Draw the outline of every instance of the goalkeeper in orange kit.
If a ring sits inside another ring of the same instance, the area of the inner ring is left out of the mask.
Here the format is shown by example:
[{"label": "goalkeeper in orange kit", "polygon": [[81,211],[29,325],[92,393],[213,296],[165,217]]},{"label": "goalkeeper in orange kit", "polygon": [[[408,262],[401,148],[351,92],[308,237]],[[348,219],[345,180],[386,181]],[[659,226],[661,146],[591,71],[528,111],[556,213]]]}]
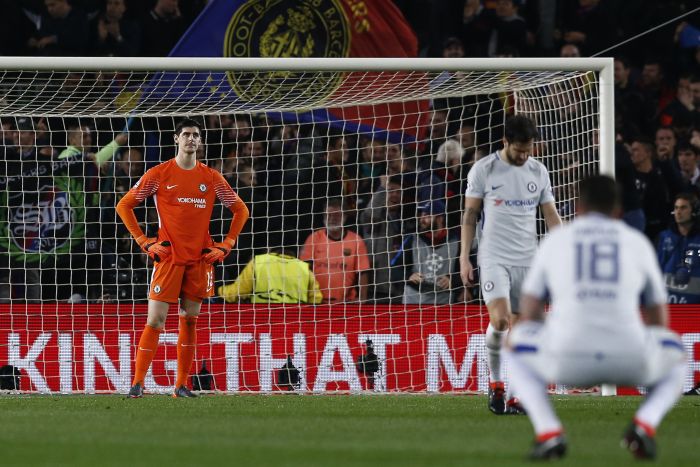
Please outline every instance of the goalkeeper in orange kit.
[{"label": "goalkeeper in orange kit", "polygon": [[[147,323],[139,341],[136,357],[135,372],[129,398],[143,397],[144,379],[156,351],[170,306],[179,306],[179,332],[177,346],[177,375],[173,397],[196,397],[186,385],[196,346],[196,324],[202,300],[214,294],[213,264],[224,260],[231,251],[241,230],[249,216],[249,210],[219,172],[196,160],[196,154],[201,142],[201,126],[195,120],[185,119],[177,124],[174,137],[178,152],[174,158],[147,171],[117,205],[117,212],[127,228],[141,248],[155,262],[149,290]],[[157,237],[149,238],[140,229],[133,209],[150,195],[154,197],[160,223]],[[230,230],[222,242],[216,243],[211,239],[208,228],[216,197],[233,212]]]}]

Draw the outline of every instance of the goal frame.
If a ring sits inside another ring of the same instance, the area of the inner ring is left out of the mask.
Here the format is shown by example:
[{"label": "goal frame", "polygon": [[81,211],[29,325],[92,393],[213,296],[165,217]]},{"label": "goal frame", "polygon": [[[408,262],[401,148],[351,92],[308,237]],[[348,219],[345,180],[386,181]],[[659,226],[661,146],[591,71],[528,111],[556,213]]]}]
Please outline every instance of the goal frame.
[{"label": "goal frame", "polygon": [[[428,72],[544,72],[548,71],[581,72],[597,72],[599,149],[598,172],[615,177],[614,87],[613,68],[613,58],[401,58],[249,58],[187,57],[0,57],[0,70],[5,72],[18,71],[84,71],[88,72],[109,71],[143,71],[174,72],[183,70],[216,72],[237,71],[247,72],[274,71],[321,72],[325,71],[348,72],[405,72],[409,71]],[[603,395],[615,395],[615,387],[605,386],[602,391]],[[120,113],[124,117],[141,115],[137,110],[134,114]]]}]

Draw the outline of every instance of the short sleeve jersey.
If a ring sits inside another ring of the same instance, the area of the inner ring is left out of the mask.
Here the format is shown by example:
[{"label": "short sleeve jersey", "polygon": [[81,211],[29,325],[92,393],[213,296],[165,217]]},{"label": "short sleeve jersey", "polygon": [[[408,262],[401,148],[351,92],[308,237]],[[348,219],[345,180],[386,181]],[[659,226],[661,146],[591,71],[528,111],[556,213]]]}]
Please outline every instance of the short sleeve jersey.
[{"label": "short sleeve jersey", "polygon": [[547,170],[543,164],[531,157],[521,166],[512,165],[499,158],[499,152],[495,152],[476,162],[469,172],[466,197],[482,199],[483,211],[480,225],[481,231],[478,253],[478,261],[480,265],[496,263],[504,265],[529,266],[537,248],[536,227],[536,214],[538,205],[554,202],[551,186]]},{"label": "short sleeve jersey", "polygon": [[566,348],[571,342],[595,335],[604,341],[607,336],[612,343],[623,334],[635,336],[640,340],[643,335],[643,324],[639,312],[640,302],[650,305],[666,303],[666,289],[653,247],[644,235],[619,221],[595,214],[580,216],[569,224],[556,229],[542,242],[522,288],[522,293],[544,299],[549,296],[552,304],[546,324],[557,330],[553,334],[553,344]]},{"label": "short sleeve jersey", "polygon": [[324,299],[331,302],[339,302],[356,299],[357,297],[355,285],[360,272],[368,270],[370,266],[365,244],[362,238],[352,231],[347,231],[342,240],[336,241],[328,238],[325,229],[319,229],[312,233],[307,239],[300,254],[300,260],[305,261],[313,260],[313,271],[321,289]]},{"label": "short sleeve jersey", "polygon": [[159,219],[158,240],[171,242],[174,264],[187,264],[199,261],[202,255],[202,250],[213,244],[209,231],[209,224],[216,197],[226,207],[242,202],[235,192],[219,172],[199,162],[189,171],[178,166],[174,158],[148,170],[130,190],[139,202],[150,196],[154,197]]}]

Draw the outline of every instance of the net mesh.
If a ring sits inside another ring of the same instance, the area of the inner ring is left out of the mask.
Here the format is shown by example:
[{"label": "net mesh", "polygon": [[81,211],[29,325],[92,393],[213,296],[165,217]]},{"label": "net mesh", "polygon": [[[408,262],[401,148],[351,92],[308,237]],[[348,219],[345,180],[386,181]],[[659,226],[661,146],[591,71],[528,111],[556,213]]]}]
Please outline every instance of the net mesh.
[{"label": "net mesh", "polygon": [[[205,303],[199,322],[196,369],[199,387],[226,391],[329,390],[420,391],[485,391],[487,380],[483,333],[488,322],[478,286],[464,288],[459,278],[459,225],[467,174],[473,162],[501,147],[505,116],[518,112],[534,119],[542,136],[534,155],[548,167],[560,214],[569,219],[575,207],[574,182],[598,168],[599,82],[595,72],[420,72],[301,72],[295,71],[231,72],[23,71],[0,73],[0,114],[4,157],[1,163],[0,298],[5,304],[0,319],[0,359],[22,370],[22,390],[45,392],[129,391],[136,342],[145,322],[147,290],[152,267],[117,217],[114,205],[148,168],[174,157],[173,128],[185,116],[202,122],[203,144],[198,158],[221,172],[251,210],[251,217],[228,260],[216,269],[215,297]],[[320,306],[224,303],[221,286],[233,284],[253,257],[284,247],[289,254],[310,260],[324,298]],[[341,198],[344,225],[359,240],[342,245],[324,267],[309,239],[330,221],[325,214],[329,198]],[[146,385],[153,392],[173,390],[178,319],[172,310]],[[423,202],[444,202],[444,228],[444,248],[422,259],[410,247],[423,232],[417,209]],[[412,266],[422,261],[435,275],[429,290],[418,304],[411,284]],[[149,237],[157,233],[158,217],[152,198],[135,211]],[[227,232],[232,213],[216,204],[209,230],[216,242]],[[448,279],[437,287],[439,275]]]}]

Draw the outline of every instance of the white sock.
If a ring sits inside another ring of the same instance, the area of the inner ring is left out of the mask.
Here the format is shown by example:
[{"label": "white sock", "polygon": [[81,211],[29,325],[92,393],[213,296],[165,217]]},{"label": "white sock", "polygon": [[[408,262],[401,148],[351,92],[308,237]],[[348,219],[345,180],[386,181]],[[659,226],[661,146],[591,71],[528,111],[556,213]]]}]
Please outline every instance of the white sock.
[{"label": "white sock", "polygon": [[516,354],[508,353],[509,368],[511,384],[517,392],[521,403],[525,409],[534,429],[536,436],[563,430],[562,424],[556,415],[550,400],[547,394],[547,383],[541,378],[524,362]]},{"label": "white sock", "polygon": [[635,419],[656,429],[665,415],[681,397],[685,374],[685,363],[680,363],[675,366],[655,385],[650,387],[646,398],[638,410],[635,415]]},{"label": "white sock", "polygon": [[503,381],[501,351],[502,345],[507,335],[508,331],[498,331],[490,324],[489,324],[486,331],[485,338],[485,343],[487,350],[487,361],[489,369],[489,374],[490,382]]}]

